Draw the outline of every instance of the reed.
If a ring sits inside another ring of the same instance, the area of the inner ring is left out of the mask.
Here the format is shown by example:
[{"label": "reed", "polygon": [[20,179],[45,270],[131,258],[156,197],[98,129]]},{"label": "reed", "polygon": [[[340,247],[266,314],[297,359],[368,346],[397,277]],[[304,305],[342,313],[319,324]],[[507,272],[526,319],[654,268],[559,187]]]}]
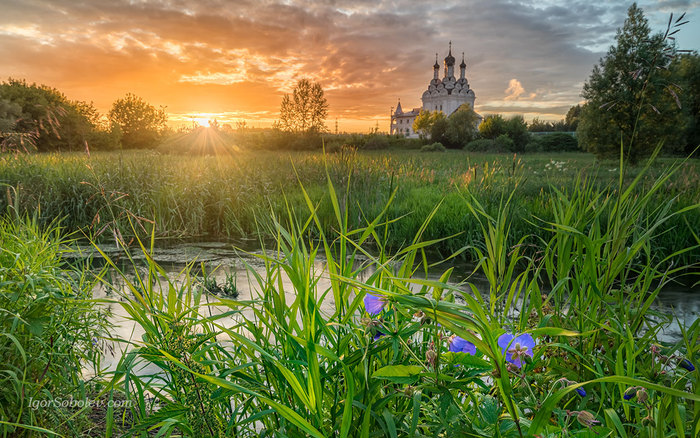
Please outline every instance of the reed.
[{"label": "reed", "polygon": [[[122,340],[130,348],[111,377],[110,388],[122,391],[134,402],[132,436],[156,429],[165,436],[313,436],[317,437],[480,436],[692,436],[698,432],[698,369],[690,370],[697,364],[700,323],[685,328],[683,342],[664,344],[656,337],[668,320],[658,319],[650,307],[660,288],[682,271],[683,266],[670,267],[653,254],[654,235],[671,220],[698,205],[679,208],[672,198],[657,206],[652,202],[682,168],[682,163],[656,176],[642,196],[637,194],[652,168],[641,169],[632,180],[601,191],[595,181],[580,175],[572,191],[552,189],[553,219],[534,219],[544,250],[534,258],[519,251],[524,241],[512,243],[512,210],[521,181],[515,179],[493,215],[475,190],[461,192],[462,203],[477,223],[482,236],[474,249],[478,264],[491,285],[484,296],[466,279],[455,285],[453,268],[446,269],[437,281],[428,276],[430,248],[453,237],[429,238],[430,229],[444,204],[435,204],[410,240],[397,247],[390,246],[392,228],[403,220],[390,215],[401,188],[396,186],[377,215],[361,215],[362,226],[355,226],[352,186],[356,168],[348,165],[341,173],[325,172],[327,198],[319,201],[303,183],[300,187],[305,213],[285,198],[286,216],[270,212],[270,219],[259,224],[261,235],[274,235],[274,243],[256,255],[264,264],[263,272],[248,269],[255,293],[248,301],[222,298],[208,304],[187,269],[172,279],[149,258],[146,270],[124,278],[127,288],[120,302],[145,334],[139,339]],[[140,247],[145,254],[152,252],[154,236]],[[544,282],[553,285],[551,294],[541,293]],[[330,287],[320,287],[322,276],[330,277]],[[677,251],[684,254],[697,249],[692,245]],[[329,203],[330,216],[318,214]],[[225,311],[212,314],[212,305]]]}]

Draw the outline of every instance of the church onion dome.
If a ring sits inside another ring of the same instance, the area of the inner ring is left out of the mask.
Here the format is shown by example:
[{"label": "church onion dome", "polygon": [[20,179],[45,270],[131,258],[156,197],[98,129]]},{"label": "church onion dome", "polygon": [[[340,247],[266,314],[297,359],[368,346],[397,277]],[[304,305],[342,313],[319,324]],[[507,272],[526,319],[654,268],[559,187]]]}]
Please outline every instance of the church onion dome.
[{"label": "church onion dome", "polygon": [[454,66],[456,60],[455,59],[452,55],[451,52],[451,41],[450,43],[450,47],[449,52],[447,57],[445,57],[444,61],[447,66]]},{"label": "church onion dome", "polygon": [[440,67],[440,66],[438,62],[438,55],[436,52],[436,58],[435,63],[433,67],[435,69],[439,69]]},{"label": "church onion dome", "polygon": [[460,65],[460,68],[466,68],[466,65],[464,57],[464,53],[462,53],[462,61]]}]

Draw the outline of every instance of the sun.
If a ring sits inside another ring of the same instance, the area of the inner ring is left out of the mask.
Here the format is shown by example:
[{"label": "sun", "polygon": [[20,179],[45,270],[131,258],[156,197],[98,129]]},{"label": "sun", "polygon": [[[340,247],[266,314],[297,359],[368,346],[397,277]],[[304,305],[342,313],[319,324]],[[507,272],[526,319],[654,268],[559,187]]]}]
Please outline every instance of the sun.
[{"label": "sun", "polygon": [[197,117],[193,119],[199,126],[206,127],[206,128],[210,127],[210,120],[209,118],[201,117]]}]

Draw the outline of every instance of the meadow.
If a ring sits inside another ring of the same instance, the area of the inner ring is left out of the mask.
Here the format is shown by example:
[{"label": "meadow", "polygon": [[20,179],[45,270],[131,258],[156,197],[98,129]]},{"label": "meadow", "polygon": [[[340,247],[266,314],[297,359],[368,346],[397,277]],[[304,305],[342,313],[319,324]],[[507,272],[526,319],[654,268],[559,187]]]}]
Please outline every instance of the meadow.
[{"label": "meadow", "polygon": [[[660,335],[674,317],[657,312],[653,304],[663,288],[675,281],[694,282],[698,256],[698,162],[657,159],[644,167],[620,168],[618,163],[601,163],[584,154],[538,155],[477,155],[460,152],[365,152],[343,149],[331,154],[251,152],[222,157],[193,157],[152,153],[124,153],[2,156],[0,175],[6,187],[0,230],[0,435],[5,436],[73,436],[332,437],[613,436],[626,437],[697,436],[700,431],[698,372],[700,321],[682,327],[680,340],[662,341]],[[251,297],[206,297],[207,282],[193,274],[194,260],[177,275],[170,275],[149,257],[161,238],[204,238],[257,239],[263,251],[252,254],[263,267],[248,270],[255,288]],[[143,335],[121,338],[113,334],[105,303],[121,307]],[[448,266],[453,257],[468,257],[489,285],[481,291]],[[75,239],[89,240],[106,264],[100,269],[81,258],[64,257],[75,249]],[[103,369],[100,360],[114,342],[127,350],[114,369]],[[116,242],[122,250],[119,262],[100,250],[103,242]],[[112,298],[93,299],[91,292],[97,283],[112,290]],[[102,400],[102,405],[59,402]]]},{"label": "meadow", "polygon": [[[327,196],[326,168],[332,182],[345,193],[339,201],[348,208],[351,227],[361,227],[382,211],[393,196],[386,216],[396,220],[389,225],[388,247],[396,249],[410,242],[434,207],[440,205],[424,235],[428,240],[441,239],[433,248],[437,257],[449,255],[468,247],[459,257],[475,260],[474,248],[481,239],[479,223],[464,205],[467,192],[481,199],[486,210],[493,215],[512,190],[510,245],[521,241],[535,252],[542,249],[541,238],[547,238],[546,224],[556,218],[552,196],[557,190],[571,195],[586,181],[606,197],[615,195],[621,175],[619,162],[600,162],[588,154],[575,153],[514,155],[468,153],[461,151],[422,153],[418,151],[358,151],[342,147],[333,153],[299,152],[242,151],[216,156],[169,155],[152,152],[123,152],[84,154],[3,155],[0,159],[0,180],[6,194],[0,198],[0,210],[12,204],[19,213],[38,212],[38,221],[44,225],[58,218],[64,228],[103,241],[114,237],[113,230],[127,236],[135,230],[145,236],[154,220],[157,238],[257,239],[274,237],[273,216],[285,218],[287,206],[303,215],[306,209],[300,182],[316,206],[321,230],[328,233],[334,225],[332,205]],[[652,217],[661,203],[671,198],[678,209],[694,204],[700,197],[700,161],[684,161],[661,191],[655,193],[644,216]],[[695,209],[673,217],[653,239],[654,255],[658,261],[697,242],[694,230],[700,229],[700,213]],[[642,196],[656,179],[677,160],[659,158],[635,187],[635,196]],[[622,176],[625,183],[633,181],[642,166],[625,169]],[[679,264],[699,259],[700,252],[695,250],[679,255]],[[308,232],[318,238],[320,229],[313,225]]]}]

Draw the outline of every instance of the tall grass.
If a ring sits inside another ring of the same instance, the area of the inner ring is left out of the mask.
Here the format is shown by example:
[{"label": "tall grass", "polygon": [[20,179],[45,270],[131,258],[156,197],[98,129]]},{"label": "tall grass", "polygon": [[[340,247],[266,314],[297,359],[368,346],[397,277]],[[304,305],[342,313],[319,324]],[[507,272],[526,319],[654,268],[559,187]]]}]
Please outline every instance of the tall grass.
[{"label": "tall grass", "polygon": [[[483,198],[472,190],[461,194],[464,206],[479,224],[478,265],[490,282],[490,292],[484,297],[472,284],[451,284],[452,269],[447,269],[437,281],[428,276],[428,249],[445,241],[427,236],[443,205],[436,203],[411,238],[398,248],[389,245],[392,228],[403,220],[389,215],[401,188],[392,189],[383,208],[375,215],[360,215],[361,226],[355,226],[352,186],[356,171],[350,165],[343,174],[326,173],[327,200],[318,201],[303,184],[300,189],[307,211],[303,215],[289,203],[284,217],[275,214],[259,227],[276,239],[257,257],[265,264],[262,272],[249,269],[255,292],[249,300],[222,299],[207,304],[186,268],[177,279],[169,278],[150,257],[145,273],[137,270],[135,280],[124,274],[127,290],[121,303],[145,334],[139,339],[122,340],[130,347],[111,378],[111,388],[123,391],[134,401],[132,435],[146,436],[150,430],[165,436],[313,436],[317,437],[422,436],[693,436],[700,432],[698,370],[688,371],[698,358],[699,322],[685,329],[682,343],[662,344],[656,336],[667,321],[655,319],[650,307],[660,288],[679,271],[653,256],[653,236],[671,219],[685,212],[670,200],[657,205],[652,202],[679,169],[675,167],[655,178],[643,195],[636,193],[650,169],[642,169],[629,185],[621,177],[618,187],[600,191],[592,180],[580,177],[572,192],[553,189],[553,219],[532,219],[543,231],[543,253],[527,258],[512,244],[514,195],[504,196],[495,215],[488,212]],[[502,345],[504,334],[530,334],[536,341],[518,363],[510,355],[528,345],[521,335],[513,345]],[[455,336],[474,344],[473,352],[454,351]],[[323,203],[330,204],[332,227],[324,226]],[[554,286],[548,296],[540,290],[545,281]],[[330,277],[330,287],[320,287],[322,276]],[[154,240],[140,247],[148,255]],[[344,184],[339,193],[333,180],[339,178]]]},{"label": "tall grass", "polygon": [[96,374],[100,372],[101,341],[105,336],[109,327],[104,309],[94,304],[91,293],[96,280],[85,267],[67,265],[62,256],[68,249],[69,240],[64,237],[58,222],[41,228],[35,219],[12,215],[8,218],[0,218],[0,436],[20,437],[35,434],[48,434],[52,431],[79,437],[85,429],[92,426],[88,419],[88,409],[69,409],[61,403],[70,399],[82,400],[94,391],[93,385],[83,377],[83,370]]},{"label": "tall grass", "polygon": [[[468,154],[460,151],[434,155],[408,151],[387,153],[353,153],[343,148],[337,153],[328,154],[301,152],[287,154],[268,152],[241,152],[234,156],[186,157],[143,152],[95,154],[90,158],[78,154],[14,156],[0,156],[0,183],[10,184],[20,195],[18,208],[24,212],[40,212],[39,221],[45,225],[58,216],[69,231],[83,230],[102,239],[114,238],[107,230],[114,229],[127,234],[131,232],[129,220],[144,224],[155,219],[158,237],[194,237],[214,239],[258,238],[260,230],[268,232],[270,223],[261,228],[257,223],[268,220],[270,211],[285,219],[288,203],[301,221],[305,211],[304,196],[297,183],[301,179],[308,194],[318,205],[319,225],[313,225],[312,233],[330,232],[335,222],[332,205],[326,196],[325,166],[337,187],[347,188],[346,176],[352,173],[348,195],[339,201],[347,203],[349,225],[355,228],[364,226],[364,217],[375,217],[383,210],[394,189],[399,187],[386,214],[391,218],[406,217],[390,224],[387,244],[394,250],[410,242],[433,207],[441,201],[441,206],[425,236],[428,240],[454,236],[433,246],[433,250],[445,257],[466,246],[474,246],[481,238],[481,224],[465,208],[463,193],[468,191],[478,197],[487,214],[496,215],[501,199],[510,195],[515,180],[520,179],[509,206],[510,245],[528,236],[542,235],[541,223],[531,220],[533,216],[545,221],[553,221],[555,213],[550,187],[570,193],[577,188],[579,172],[598,190],[606,190],[612,195],[617,189],[618,163],[602,163],[585,154],[527,155],[521,158],[510,155]],[[653,241],[657,262],[696,241],[691,231],[700,228],[700,212],[692,210],[669,219],[665,226],[666,233],[657,233]],[[664,187],[654,193],[649,206],[660,206],[672,197],[680,208],[691,205],[698,199],[698,162],[690,159],[682,165]],[[658,165],[648,170],[635,186],[634,195],[642,195],[671,162],[657,159]],[[530,237],[520,251],[529,257],[542,248],[540,240]],[[677,264],[686,264],[700,257],[700,250],[678,255]],[[625,171],[625,183],[631,182],[642,168],[632,168]],[[14,194],[0,196],[0,207],[13,202]],[[479,258],[473,251],[466,251],[460,257]],[[143,239],[147,234],[145,229],[137,228]]]}]

